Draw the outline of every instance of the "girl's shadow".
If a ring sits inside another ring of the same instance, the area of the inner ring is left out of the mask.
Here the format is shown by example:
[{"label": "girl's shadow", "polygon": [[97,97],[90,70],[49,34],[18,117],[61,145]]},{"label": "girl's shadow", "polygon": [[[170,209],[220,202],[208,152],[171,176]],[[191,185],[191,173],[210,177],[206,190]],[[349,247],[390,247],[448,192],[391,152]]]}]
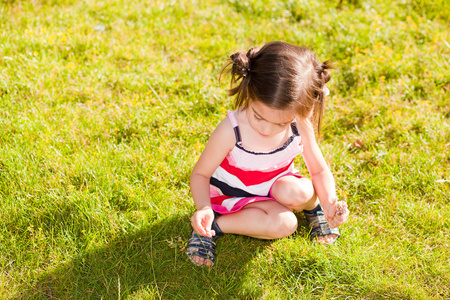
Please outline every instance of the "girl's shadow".
[{"label": "girl's shadow", "polygon": [[247,265],[259,251],[271,244],[271,242],[239,236],[227,235],[218,241],[218,256],[214,268],[194,266],[187,258],[185,250],[190,233],[189,221],[186,217],[176,216],[157,223],[146,229],[111,240],[107,245],[85,252],[72,260],[55,268],[39,277],[33,285],[24,286],[20,294],[16,299],[122,299],[135,294],[136,299],[163,298],[203,299],[260,298],[263,294],[263,289],[246,288],[245,282],[249,277]]}]

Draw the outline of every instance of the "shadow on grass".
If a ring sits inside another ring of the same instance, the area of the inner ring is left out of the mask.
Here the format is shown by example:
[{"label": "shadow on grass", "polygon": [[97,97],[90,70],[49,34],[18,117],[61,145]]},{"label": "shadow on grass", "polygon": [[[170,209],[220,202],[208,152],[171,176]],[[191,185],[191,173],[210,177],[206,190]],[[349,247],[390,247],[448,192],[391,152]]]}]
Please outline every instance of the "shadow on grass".
[{"label": "shadow on grass", "polygon": [[245,298],[260,298],[264,290],[248,290],[243,284],[250,274],[247,265],[259,250],[270,245],[271,241],[264,241],[240,236],[228,235],[218,241],[218,256],[214,268],[197,268],[186,258],[185,249],[190,233],[190,224],[187,217],[175,216],[155,224],[147,229],[114,239],[105,246],[86,252],[67,263],[55,268],[38,278],[32,286],[25,286],[15,299],[119,299],[134,295],[138,299],[157,298],[216,299]]}]

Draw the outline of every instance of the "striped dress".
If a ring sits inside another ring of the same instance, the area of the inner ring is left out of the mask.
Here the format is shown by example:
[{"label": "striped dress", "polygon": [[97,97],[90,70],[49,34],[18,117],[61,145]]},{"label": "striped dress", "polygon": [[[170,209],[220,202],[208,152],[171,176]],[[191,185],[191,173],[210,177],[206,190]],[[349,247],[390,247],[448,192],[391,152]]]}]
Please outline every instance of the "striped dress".
[{"label": "striped dress", "polygon": [[239,211],[246,205],[257,201],[270,200],[274,200],[271,194],[271,187],[278,178],[288,175],[293,175],[297,177],[301,177],[298,172],[294,167],[294,158],[298,155],[302,153],[303,149],[301,142],[301,138],[297,129],[295,122],[291,123],[293,135],[286,141],[284,145],[270,152],[255,152],[245,149],[242,145],[241,137],[237,121],[234,112],[229,111],[228,116],[234,129],[236,137],[236,144],[213,174],[210,180],[210,190],[211,202],[213,210],[221,214],[227,214]]}]

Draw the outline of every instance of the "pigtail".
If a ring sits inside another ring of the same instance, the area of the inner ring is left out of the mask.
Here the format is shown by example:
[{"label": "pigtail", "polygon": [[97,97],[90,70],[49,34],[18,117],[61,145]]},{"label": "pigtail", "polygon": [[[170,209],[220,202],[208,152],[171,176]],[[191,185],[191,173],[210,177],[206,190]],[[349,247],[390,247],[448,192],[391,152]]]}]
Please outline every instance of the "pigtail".
[{"label": "pigtail", "polygon": [[229,96],[235,96],[235,107],[247,107],[248,101],[250,95],[249,88],[250,78],[252,73],[251,64],[252,60],[257,52],[257,48],[251,48],[248,52],[242,51],[237,52],[231,55],[228,62],[221,72],[222,75],[226,69],[228,69],[227,73],[231,74],[230,88],[228,92]]},{"label": "pigtail", "polygon": [[328,60],[319,65],[317,69],[317,74],[318,82],[315,86],[319,89],[316,89],[315,94],[316,101],[314,107],[313,113],[317,126],[317,133],[320,138],[320,133],[323,117],[324,108],[325,90],[324,92],[325,85],[331,78],[331,74],[326,70],[333,69],[332,62]]}]

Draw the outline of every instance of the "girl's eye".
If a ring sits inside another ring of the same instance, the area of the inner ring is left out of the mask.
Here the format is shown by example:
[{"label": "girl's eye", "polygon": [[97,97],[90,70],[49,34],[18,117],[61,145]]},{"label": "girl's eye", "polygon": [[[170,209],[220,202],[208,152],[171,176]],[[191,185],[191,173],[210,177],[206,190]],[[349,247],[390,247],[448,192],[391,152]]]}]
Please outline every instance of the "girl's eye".
[{"label": "girl's eye", "polygon": [[256,115],[254,115],[255,117],[255,119],[259,120],[263,120],[261,118]]}]

